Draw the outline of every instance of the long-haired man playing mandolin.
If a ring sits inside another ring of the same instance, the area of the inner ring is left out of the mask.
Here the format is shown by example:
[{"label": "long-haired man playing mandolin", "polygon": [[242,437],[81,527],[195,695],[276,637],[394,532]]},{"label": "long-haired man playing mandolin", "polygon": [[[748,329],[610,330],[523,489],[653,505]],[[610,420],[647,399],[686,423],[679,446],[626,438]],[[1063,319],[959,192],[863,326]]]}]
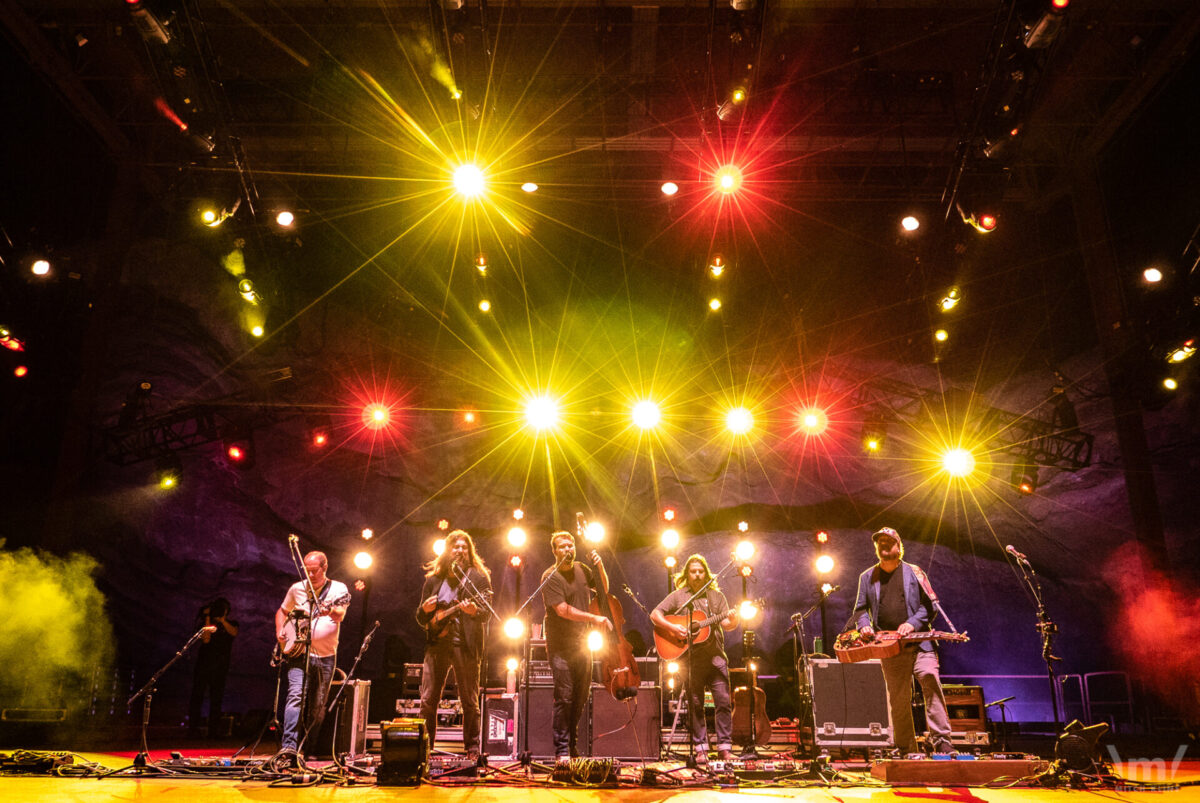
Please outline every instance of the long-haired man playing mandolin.
[{"label": "long-haired man playing mandolin", "polygon": [[596,550],[589,553],[595,572],[583,563],[575,561],[575,539],[568,531],[555,531],[550,538],[555,563],[542,574],[546,645],[554,685],[552,731],[556,760],[561,762],[577,756],[577,731],[579,722],[589,697],[592,674],[592,658],[587,646],[587,633],[590,626],[612,630],[612,623],[606,617],[587,611],[591,595],[608,582],[605,578],[599,586],[595,574],[605,572],[603,561]]},{"label": "long-haired man playing mandolin", "polygon": [[[895,631],[901,636],[928,629],[936,616],[933,594],[928,578],[918,566],[903,561],[904,548],[898,531],[884,526],[872,535],[878,563],[860,574],[854,614],[859,631],[866,637],[872,637],[876,630]],[[903,645],[898,655],[881,659],[889,703],[896,747],[907,754],[917,750],[911,704],[913,678],[921,685],[924,696],[929,737],[928,744],[933,753],[951,752],[950,727],[944,694],[940,681],[938,656],[930,640]]]},{"label": "long-haired man playing mandolin", "polygon": [[463,716],[463,745],[468,758],[478,758],[480,733],[479,690],[480,663],[483,644],[483,625],[488,613],[470,593],[472,588],[482,594],[491,593],[490,572],[476,552],[472,537],[464,530],[454,530],[447,537],[444,552],[424,566],[426,574],[416,618],[426,632],[426,645],[420,689],[421,699],[421,715],[425,720],[430,747],[435,743],[438,709],[449,670],[453,667]]},{"label": "long-haired man playing mandolin", "polygon": [[[708,738],[704,712],[704,688],[711,689],[715,710],[716,745],[719,759],[732,760],[732,706],[727,656],[725,652],[723,631],[735,629],[739,625],[737,609],[730,607],[726,598],[713,582],[694,604],[694,611],[706,618],[720,615],[721,628],[713,627],[708,638],[690,648],[693,653],[680,659],[684,666],[690,666],[695,674],[688,679],[688,716],[697,762],[707,763]],[[651,621],[658,628],[671,632],[680,640],[687,639],[688,629],[684,624],[673,623],[666,617],[689,613],[681,607],[712,578],[706,558],[694,553],[685,562],[682,570],[675,577],[676,590],[670,593],[650,614]]]}]

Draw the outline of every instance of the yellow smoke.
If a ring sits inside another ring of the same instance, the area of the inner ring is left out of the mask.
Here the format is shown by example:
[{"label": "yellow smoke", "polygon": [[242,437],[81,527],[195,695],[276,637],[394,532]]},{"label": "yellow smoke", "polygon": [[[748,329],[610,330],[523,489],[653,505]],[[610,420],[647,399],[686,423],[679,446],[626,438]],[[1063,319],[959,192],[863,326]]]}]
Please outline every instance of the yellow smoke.
[{"label": "yellow smoke", "polygon": [[105,600],[92,579],[98,564],[90,556],[79,554],[60,557],[27,549],[6,552],[0,538],[0,606],[5,622],[0,628],[0,707],[75,707],[87,704],[92,676],[108,679],[114,650],[112,628],[105,611]]}]

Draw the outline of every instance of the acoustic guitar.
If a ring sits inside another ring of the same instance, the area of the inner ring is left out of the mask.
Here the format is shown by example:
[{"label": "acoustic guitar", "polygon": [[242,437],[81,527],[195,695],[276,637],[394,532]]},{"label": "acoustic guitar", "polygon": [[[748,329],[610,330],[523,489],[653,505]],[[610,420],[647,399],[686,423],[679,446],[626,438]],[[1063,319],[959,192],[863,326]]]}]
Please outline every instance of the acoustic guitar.
[{"label": "acoustic guitar", "polygon": [[[686,653],[688,645],[686,640],[677,637],[673,631],[667,630],[656,625],[653,634],[656,650],[660,658],[668,661],[675,660]],[[692,611],[691,615],[692,645],[695,646],[703,643],[709,638],[712,624],[722,621],[735,611],[731,608],[725,612],[706,617],[702,611]],[[690,618],[685,614],[664,614],[664,617],[670,624],[684,626],[688,624]],[[761,610],[765,605],[765,600],[761,598],[753,602]]]},{"label": "acoustic guitar", "polygon": [[915,631],[902,636],[897,631],[877,631],[870,637],[865,637],[858,631],[849,631],[838,636],[835,645],[835,653],[839,661],[845,663],[854,663],[867,660],[888,658],[899,654],[902,647],[907,644],[924,641],[968,642],[969,638],[966,633],[959,633],[940,631]]},{"label": "acoustic guitar", "polygon": [[[752,659],[748,659],[750,682],[748,687],[737,686],[732,692],[732,738],[736,744],[747,746],[769,744],[772,736],[772,726],[765,707],[766,698],[764,690],[757,686],[757,663]],[[743,634],[743,654],[748,657],[755,653],[755,636],[753,631],[747,629]]]}]

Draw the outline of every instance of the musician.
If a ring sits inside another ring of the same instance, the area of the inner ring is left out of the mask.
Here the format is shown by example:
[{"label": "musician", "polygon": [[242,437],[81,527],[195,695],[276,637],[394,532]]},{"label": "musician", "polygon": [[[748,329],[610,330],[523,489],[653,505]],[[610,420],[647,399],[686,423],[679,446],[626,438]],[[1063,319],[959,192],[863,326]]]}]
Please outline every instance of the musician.
[{"label": "musician", "polygon": [[[342,582],[327,578],[327,557],[323,552],[313,551],[304,556],[303,563],[308,580],[316,596],[316,614],[309,624],[311,639],[306,655],[302,653],[287,659],[285,665],[288,684],[280,752],[289,762],[296,760],[296,752],[307,734],[317,732],[324,717],[327,696],[335,666],[340,625],[346,614],[350,597],[347,587]],[[276,635],[281,649],[286,649],[288,635],[285,626],[289,617],[305,619],[314,614],[306,582],[298,581],[291,586],[275,616]]]},{"label": "musician", "polygon": [[[682,659],[685,667],[690,667],[694,674],[688,681],[688,715],[697,763],[707,763],[708,737],[704,711],[705,688],[711,691],[715,707],[716,746],[720,760],[732,760],[732,707],[727,656],[724,650],[724,631],[730,631],[739,626],[737,609],[730,607],[726,598],[714,581],[694,603],[694,610],[702,613],[704,618],[725,613],[720,628],[712,627],[708,639],[691,647],[691,655]],[[675,589],[651,612],[650,619],[656,627],[673,632],[680,640],[686,640],[688,633],[687,625],[671,623],[666,617],[670,615],[689,616],[689,612],[681,607],[712,578],[706,558],[694,553],[685,562],[683,568],[674,578]]]},{"label": "musician", "polygon": [[[466,755],[473,759],[478,757],[480,732],[479,678],[486,610],[479,607],[468,591],[471,585],[481,593],[491,593],[490,573],[477,553],[471,536],[464,530],[454,530],[446,537],[446,547],[441,555],[423,566],[426,572],[416,619],[426,631],[426,645],[421,682],[421,715],[425,720],[430,746],[435,743],[438,709],[449,670],[453,667],[463,716],[463,745]],[[439,616],[443,611],[452,611],[448,616]]]},{"label": "musician", "polygon": [[[865,636],[871,636],[878,630],[896,631],[900,635],[929,629],[936,616],[932,588],[926,575],[918,566],[903,561],[904,547],[898,531],[884,526],[872,535],[878,563],[860,574],[854,613],[859,631]],[[928,745],[933,752],[952,752],[947,706],[940,680],[938,657],[931,640],[902,645],[900,654],[881,660],[890,708],[896,747],[909,754],[917,751],[911,703],[914,676],[921,687],[924,695],[929,738]]]},{"label": "musician", "polygon": [[556,760],[564,762],[577,755],[577,727],[589,697],[592,674],[592,658],[587,646],[587,632],[591,626],[612,631],[612,622],[605,617],[587,610],[592,593],[599,593],[598,581],[607,588],[607,576],[601,556],[594,549],[589,556],[596,571],[575,560],[575,539],[568,531],[556,531],[549,538],[556,563],[542,574],[546,646],[554,683],[552,729]]},{"label": "musician", "polygon": [[210,737],[222,736],[220,726],[224,690],[230,664],[233,642],[239,631],[238,622],[229,618],[231,611],[231,604],[225,597],[219,597],[199,609],[194,627],[198,630],[209,627],[216,627],[214,632],[203,631],[198,648],[188,715],[189,735],[197,737],[200,733],[201,712],[205,691],[209,693],[208,733]]}]

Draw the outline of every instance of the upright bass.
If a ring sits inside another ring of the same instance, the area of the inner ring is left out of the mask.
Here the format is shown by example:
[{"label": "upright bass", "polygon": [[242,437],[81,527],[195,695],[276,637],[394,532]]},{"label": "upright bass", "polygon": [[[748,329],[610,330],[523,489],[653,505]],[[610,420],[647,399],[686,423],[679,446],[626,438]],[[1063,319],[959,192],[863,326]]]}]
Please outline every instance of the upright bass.
[{"label": "upright bass", "polygon": [[[601,589],[596,598],[589,603],[590,612],[602,615],[610,621],[613,627],[612,637],[605,640],[605,645],[600,653],[602,682],[615,699],[624,700],[636,697],[640,681],[639,669],[631,646],[624,636],[625,623],[622,608],[617,598],[610,594],[606,572],[599,572]],[[595,563],[595,550],[591,555]]]}]

